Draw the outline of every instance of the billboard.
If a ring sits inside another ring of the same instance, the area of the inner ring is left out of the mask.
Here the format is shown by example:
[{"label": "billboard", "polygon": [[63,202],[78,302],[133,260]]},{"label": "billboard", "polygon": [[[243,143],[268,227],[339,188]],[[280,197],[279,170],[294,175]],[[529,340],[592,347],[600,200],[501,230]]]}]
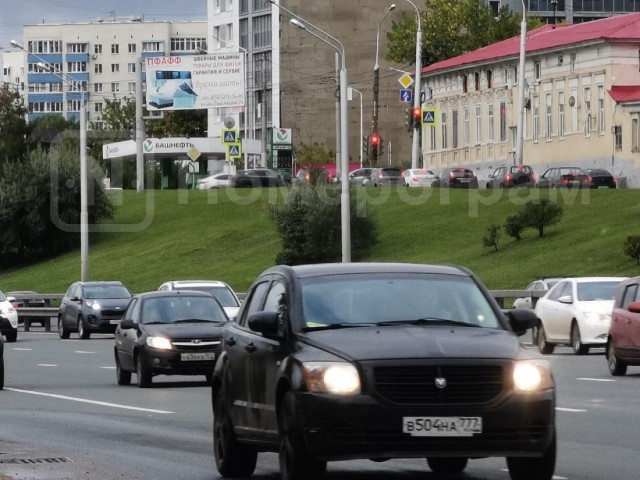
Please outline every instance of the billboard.
[{"label": "billboard", "polygon": [[225,53],[200,55],[165,57],[150,57],[145,60],[147,85],[146,100],[148,110],[182,110],[236,107],[245,105],[245,73],[244,56],[240,53]]}]

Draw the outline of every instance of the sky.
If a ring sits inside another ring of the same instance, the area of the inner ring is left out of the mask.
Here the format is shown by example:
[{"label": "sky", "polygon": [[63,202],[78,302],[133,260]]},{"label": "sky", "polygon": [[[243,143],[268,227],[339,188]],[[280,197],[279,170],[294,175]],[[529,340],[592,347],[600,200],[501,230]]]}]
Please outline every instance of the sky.
[{"label": "sky", "polygon": [[23,40],[22,26],[43,23],[65,23],[94,21],[100,18],[107,19],[113,16],[120,17],[133,15],[142,17],[146,20],[167,21],[206,20],[207,0],[0,0],[0,46],[6,51],[14,51],[9,42],[13,39],[22,44]]}]

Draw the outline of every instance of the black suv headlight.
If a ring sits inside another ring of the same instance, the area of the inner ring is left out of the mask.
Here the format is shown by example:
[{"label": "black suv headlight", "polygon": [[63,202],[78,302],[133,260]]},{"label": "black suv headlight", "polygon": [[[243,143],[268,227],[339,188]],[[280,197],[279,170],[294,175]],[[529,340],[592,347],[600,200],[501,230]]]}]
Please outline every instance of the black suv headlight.
[{"label": "black suv headlight", "polygon": [[304,362],[302,365],[303,376],[307,388],[310,392],[323,393],[327,393],[346,396],[359,394],[361,390],[361,383],[357,369],[351,363],[341,362]]},{"label": "black suv headlight", "polygon": [[537,359],[525,360],[515,362],[513,373],[513,378],[515,390],[519,392],[537,392],[546,390],[553,387],[554,383],[549,363],[545,360]]}]

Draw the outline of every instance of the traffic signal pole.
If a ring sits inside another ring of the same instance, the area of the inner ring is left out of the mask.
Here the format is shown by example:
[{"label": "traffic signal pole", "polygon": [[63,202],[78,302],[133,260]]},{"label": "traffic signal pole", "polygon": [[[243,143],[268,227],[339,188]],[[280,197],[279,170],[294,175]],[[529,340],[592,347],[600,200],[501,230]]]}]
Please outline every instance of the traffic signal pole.
[{"label": "traffic signal pole", "polygon": [[[379,137],[378,132],[378,109],[379,87],[379,69],[377,65],[374,69],[373,100],[373,110],[372,133],[372,138],[375,138]],[[372,162],[375,167],[377,165],[378,149],[373,147],[372,152]]]}]

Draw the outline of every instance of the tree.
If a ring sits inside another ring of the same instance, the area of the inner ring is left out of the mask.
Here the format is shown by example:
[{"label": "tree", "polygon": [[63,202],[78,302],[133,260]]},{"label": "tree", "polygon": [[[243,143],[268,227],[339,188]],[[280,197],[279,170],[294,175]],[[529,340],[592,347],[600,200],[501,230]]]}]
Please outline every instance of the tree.
[{"label": "tree", "polygon": [[[302,184],[292,188],[284,201],[269,206],[268,211],[282,239],[282,249],[276,256],[276,263],[292,265],[311,263],[338,262],[341,258],[342,251],[340,190],[331,187]],[[351,196],[351,207],[350,211],[352,256],[354,261],[361,259],[377,241],[377,226],[373,217],[358,214],[354,196]]]},{"label": "tree", "polygon": [[547,199],[542,199],[538,200],[533,200],[526,203],[522,212],[523,219],[527,227],[538,229],[539,237],[543,236],[545,227],[557,223],[561,218],[563,211],[561,206]]},{"label": "tree", "polygon": [[517,240],[521,240],[521,234],[522,230],[526,227],[525,221],[522,213],[521,213],[507,217],[504,227],[507,234]]},{"label": "tree", "polygon": [[324,145],[315,142],[312,144],[301,144],[295,148],[294,154],[298,165],[307,166],[316,166],[331,163],[335,160],[335,155],[333,151],[326,149]]},{"label": "tree", "polygon": [[637,262],[637,265],[640,265],[640,236],[636,235],[629,235],[625,240],[623,247],[624,247],[624,253],[629,256]]},{"label": "tree", "polygon": [[497,253],[498,249],[498,246],[501,235],[500,228],[498,225],[492,224],[487,229],[487,231],[483,237],[483,244],[485,247],[494,248]]},{"label": "tree", "polygon": [[0,90],[0,174],[2,164],[12,161],[21,161],[26,157],[30,148],[29,139],[31,128],[27,123],[25,119],[28,112],[22,103],[21,97],[18,90],[10,87],[7,83]]},{"label": "tree", "polygon": [[111,130],[133,132],[135,125],[135,116],[136,110],[135,101],[127,97],[123,97],[122,99],[109,99],[105,98],[105,105],[102,112],[102,120],[107,130]]},{"label": "tree", "polygon": [[180,110],[164,112],[164,116],[162,120],[154,120],[146,123],[146,130],[149,137],[161,138],[164,137],[197,137],[204,136],[207,129],[207,110],[199,109],[197,110]]},{"label": "tree", "polygon": [[[506,6],[501,7],[496,18],[490,7],[482,0],[426,0],[421,14],[423,67],[518,35],[520,31],[521,14],[513,12]],[[387,60],[403,64],[413,64],[415,60],[416,16],[405,14],[400,21],[393,21],[391,31],[387,34],[388,44]],[[536,19],[528,19],[528,29],[536,28],[543,23]]]}]

